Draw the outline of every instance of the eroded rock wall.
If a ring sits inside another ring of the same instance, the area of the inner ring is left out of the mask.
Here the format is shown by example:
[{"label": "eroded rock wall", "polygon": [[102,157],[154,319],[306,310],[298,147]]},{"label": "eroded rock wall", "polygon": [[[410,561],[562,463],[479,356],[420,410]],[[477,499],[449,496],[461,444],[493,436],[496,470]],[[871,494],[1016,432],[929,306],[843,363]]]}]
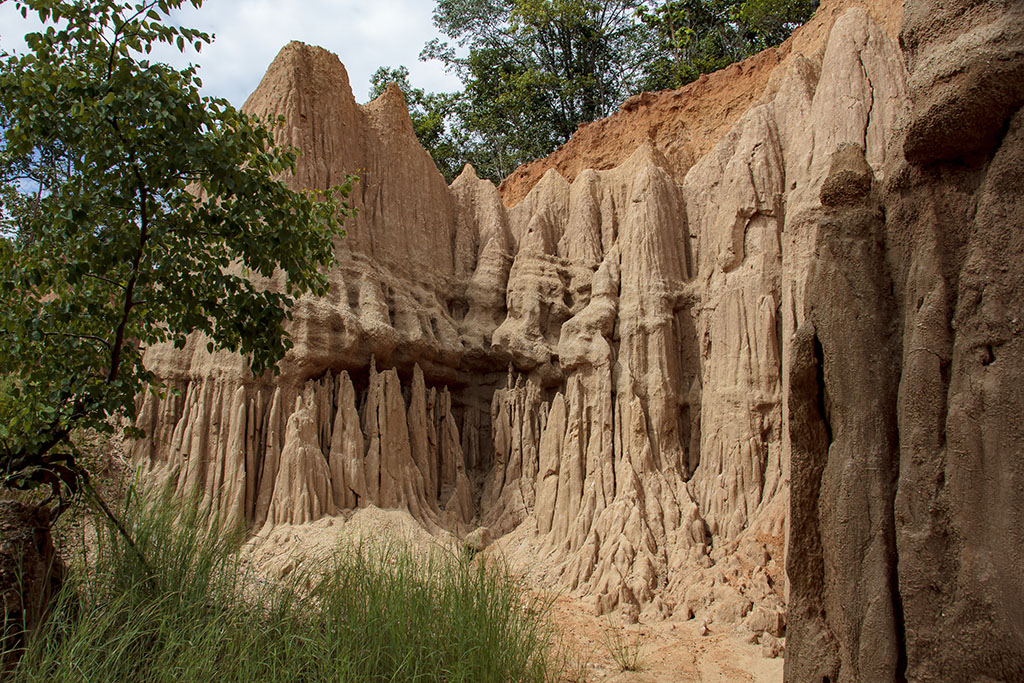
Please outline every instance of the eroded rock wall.
[{"label": "eroded rock wall", "polygon": [[512,208],[469,168],[447,189],[417,144],[396,90],[361,108],[351,99],[343,66],[327,52],[294,43],[284,49],[247,105],[254,112],[288,116],[281,140],[304,149],[296,185],[322,187],[349,170],[363,170],[355,199],[361,213],[340,243],[329,296],[300,302],[292,330],[296,345],[275,381],[249,377],[236,357],[195,350],[152,349],[146,361],[182,391],[180,397],[147,398],[139,421],[154,437],[137,445],[136,455],[221,518],[253,527],[301,523],[364,505],[406,509],[426,527],[462,531],[485,525],[509,558],[588,598],[598,613],[695,615],[718,625],[742,622],[782,634],[785,583],[782,568],[788,488],[784,354],[803,307],[802,287],[820,210],[817,195],[832,149],[849,141],[864,145],[879,174],[886,158],[884,131],[906,98],[897,47],[866,11],[859,9],[841,15],[821,55],[793,56],[771,97],[741,116],[734,127],[683,176],[656,141],[643,142],[614,169],[582,171],[571,183],[552,169]]},{"label": "eroded rock wall", "polygon": [[907,0],[901,33],[909,110],[885,131],[893,158],[884,176],[865,164],[857,147],[835,152],[821,192],[814,257],[806,281],[804,319],[794,340],[790,378],[792,461],[791,543],[787,563],[792,582],[786,668],[788,680],[1020,680],[1024,674],[1024,647],[1021,557],[1022,394],[1019,389],[1023,268],[1020,190],[1010,187],[1022,177],[1021,107],[1024,103],[1024,6],[1013,2]]},{"label": "eroded rock wall", "polygon": [[[221,520],[263,530],[373,505],[406,510],[427,529],[466,533],[482,525],[511,563],[585,598],[600,615],[616,609],[624,618],[677,616],[786,638],[789,680],[946,680],[973,672],[1003,681],[1021,678],[1022,550],[1020,352],[1024,298],[1021,211],[1024,10],[1015,2],[909,0],[905,4],[835,0],[781,48],[679,92],[641,97],[498,189],[468,168],[448,188],[417,142],[396,89],[364,106],[354,103],[341,62],[322,50],[294,43],[284,49],[247,105],[250,111],[288,116],[280,140],[302,148],[296,186],[323,187],[354,170],[362,176],[354,199],[361,212],[338,247],[328,297],[300,301],[291,330],[296,343],[276,378],[253,378],[236,356],[206,353],[201,339],[183,351],[151,348],[146,362],[180,392],[144,399],[139,422],[151,437],[134,445],[136,460]],[[708,90],[734,71],[733,91]]]}]

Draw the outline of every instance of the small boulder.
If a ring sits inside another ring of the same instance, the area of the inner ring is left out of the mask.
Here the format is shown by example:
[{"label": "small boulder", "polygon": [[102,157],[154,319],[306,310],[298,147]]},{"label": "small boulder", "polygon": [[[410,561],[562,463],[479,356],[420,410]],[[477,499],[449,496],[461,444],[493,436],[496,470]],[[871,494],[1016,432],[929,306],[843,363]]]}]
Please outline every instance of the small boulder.
[{"label": "small boulder", "polygon": [[757,606],[748,615],[744,622],[752,631],[769,633],[776,637],[782,637],[785,633],[785,616],[784,611],[777,609],[771,609],[764,606]]},{"label": "small boulder", "polygon": [[476,529],[467,535],[464,540],[465,547],[474,554],[481,552],[491,543],[491,533],[489,528],[481,526]]},{"label": "small boulder", "polygon": [[761,653],[764,658],[776,658],[784,655],[785,649],[785,643],[784,639],[777,638],[768,633],[763,633],[761,637]]},{"label": "small boulder", "polygon": [[711,613],[715,622],[725,624],[739,624],[752,609],[752,602],[731,588],[724,586],[716,590],[715,599],[711,609]]}]

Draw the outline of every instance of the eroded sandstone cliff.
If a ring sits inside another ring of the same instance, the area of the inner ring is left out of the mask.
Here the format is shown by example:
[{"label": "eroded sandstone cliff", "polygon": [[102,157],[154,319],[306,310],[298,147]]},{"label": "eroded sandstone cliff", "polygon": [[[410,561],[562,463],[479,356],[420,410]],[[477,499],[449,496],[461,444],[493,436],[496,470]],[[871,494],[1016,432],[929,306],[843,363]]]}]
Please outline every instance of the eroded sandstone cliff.
[{"label": "eroded sandstone cliff", "polygon": [[201,339],[184,351],[154,347],[146,362],[181,393],[146,397],[138,423],[151,435],[133,448],[138,462],[199,501],[214,517],[259,531],[371,505],[406,510],[427,529],[466,533],[482,525],[512,563],[588,599],[597,613],[689,617],[787,638],[787,677],[796,681],[1019,679],[1024,677],[1022,390],[1024,258],[1020,180],[1024,175],[1024,10],[1018,2],[829,2],[784,45],[677,92],[638,96],[610,119],[584,128],[553,157],[522,169],[498,189],[468,169],[448,188],[416,140],[397,89],[364,106],[355,103],[341,62],[322,50],[295,43],[284,48],[245,107],[251,112],[287,116],[278,138],[303,150],[295,186],[325,187],[348,172],[360,173],[354,202],[361,210],[338,249],[328,297],[301,300],[290,329],[296,344],[276,377],[253,378],[236,356],[207,353]]}]

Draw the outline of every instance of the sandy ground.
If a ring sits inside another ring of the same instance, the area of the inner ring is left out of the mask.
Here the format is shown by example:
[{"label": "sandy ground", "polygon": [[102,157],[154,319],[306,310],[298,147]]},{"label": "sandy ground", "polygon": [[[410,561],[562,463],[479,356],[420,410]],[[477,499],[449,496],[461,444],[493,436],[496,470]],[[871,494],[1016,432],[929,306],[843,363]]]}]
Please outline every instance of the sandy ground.
[{"label": "sandy ground", "polygon": [[[645,682],[662,681],[695,682],[765,682],[782,681],[783,658],[763,658],[760,646],[746,642],[733,632],[700,634],[700,624],[695,621],[666,621],[623,625],[607,618],[594,616],[582,602],[574,598],[559,595],[554,601],[551,619],[564,637],[564,644],[583,664],[587,681]],[[615,648],[637,656],[637,671],[624,671],[612,653]]]},{"label": "sandy ground", "polygon": [[[702,636],[699,621],[649,621],[642,616],[639,624],[625,625],[615,616],[596,617],[592,609],[576,598],[537,587],[532,592],[542,600],[551,602],[551,622],[571,663],[562,679],[568,681],[665,682],[770,682],[782,680],[783,658],[764,658],[761,646],[732,630],[712,631]],[[415,551],[452,548],[456,541],[448,535],[434,536],[426,531],[405,512],[368,507],[342,516],[324,518],[301,526],[284,525],[263,531],[250,540],[243,551],[259,570],[275,578],[287,576],[300,566],[328,557],[343,543],[359,539],[398,540]],[[616,649],[628,656],[636,654],[636,670],[624,670],[613,654]]]}]

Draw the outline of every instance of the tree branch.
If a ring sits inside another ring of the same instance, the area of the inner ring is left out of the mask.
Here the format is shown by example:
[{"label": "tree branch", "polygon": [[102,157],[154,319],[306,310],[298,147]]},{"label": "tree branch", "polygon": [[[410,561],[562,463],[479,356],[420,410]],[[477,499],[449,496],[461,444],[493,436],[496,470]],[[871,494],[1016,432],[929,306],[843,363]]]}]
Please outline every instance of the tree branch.
[{"label": "tree branch", "polygon": [[101,344],[109,350],[112,347],[109,341],[96,335],[81,334],[50,332],[40,332],[45,337],[61,337],[78,339],[96,342]]},{"label": "tree branch", "polygon": [[[144,185],[139,186],[139,196],[141,207],[140,230],[139,243],[133,258],[130,277],[125,288],[122,313],[111,352],[111,361],[108,379],[108,383],[114,381],[118,375],[126,328],[131,311],[135,303],[133,298],[139,272],[139,268],[148,238],[148,214],[147,210],[148,194]],[[139,175],[136,168],[136,175]]]},{"label": "tree branch", "polygon": [[126,288],[122,283],[113,280],[109,278],[91,273],[85,273],[84,276],[99,280],[122,289]]},{"label": "tree branch", "polygon": [[89,494],[93,501],[127,543],[142,565],[148,576],[151,580],[155,576],[155,572],[129,533],[120,520],[109,508],[101,496],[92,485],[87,476],[83,473],[82,480],[85,491]]}]

